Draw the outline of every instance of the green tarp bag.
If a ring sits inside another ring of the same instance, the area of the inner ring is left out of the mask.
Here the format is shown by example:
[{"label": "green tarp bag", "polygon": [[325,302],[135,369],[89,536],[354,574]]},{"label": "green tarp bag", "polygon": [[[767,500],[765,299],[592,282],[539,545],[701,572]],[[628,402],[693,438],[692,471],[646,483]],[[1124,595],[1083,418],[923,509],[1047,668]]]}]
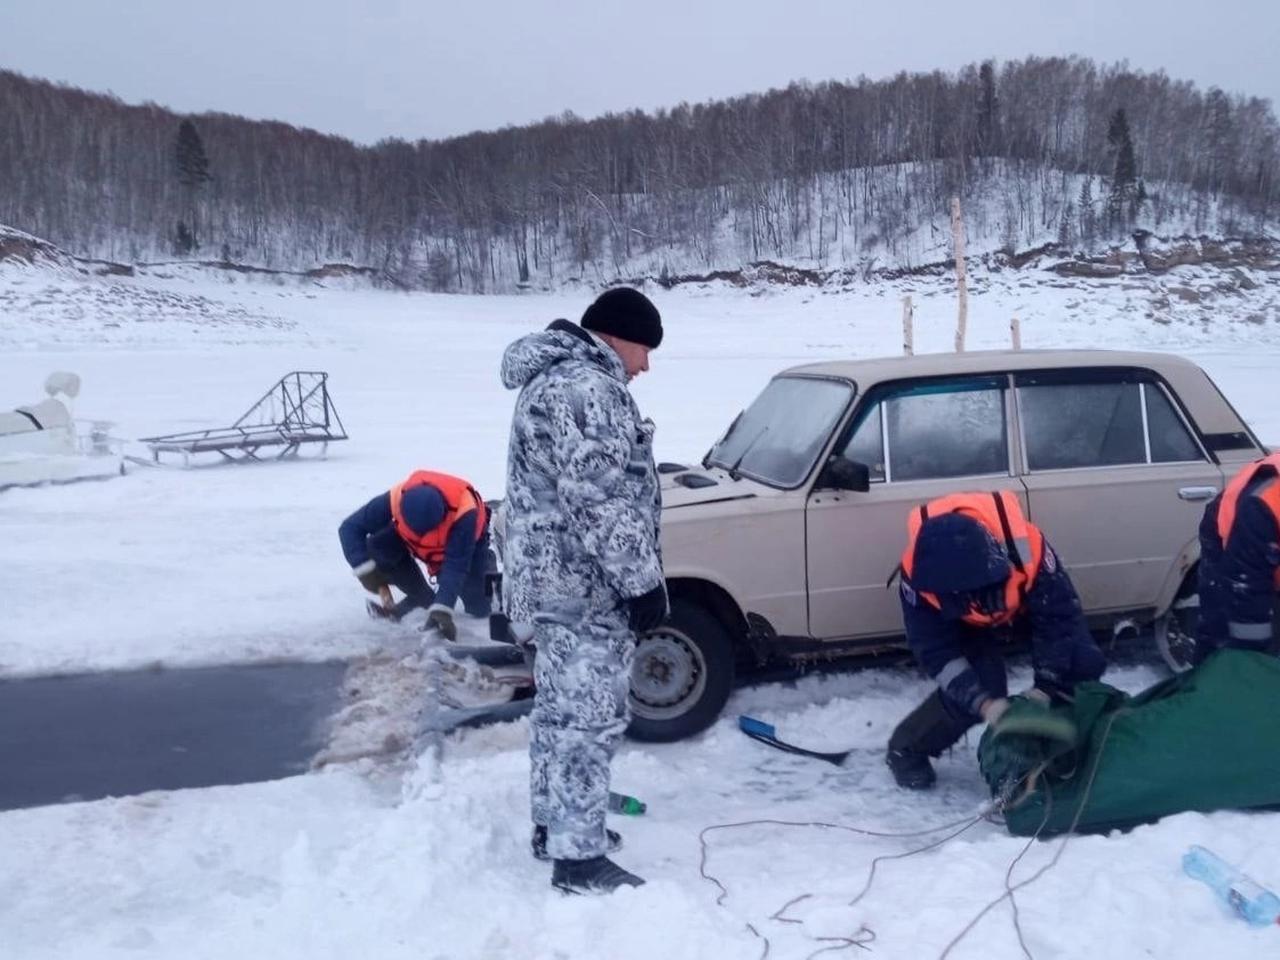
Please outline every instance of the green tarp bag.
[{"label": "green tarp bag", "polygon": [[1178,812],[1280,807],[1280,658],[1250,651],[1223,650],[1198,667],[1164,681],[1133,697],[1101,682],[1078,684],[1073,704],[1053,708],[1068,713],[1078,729],[1075,744],[1051,744],[1018,736],[995,737],[989,728],[979,744],[980,769],[994,796],[1011,795],[1004,814],[1011,834],[1048,836],[1068,831],[1097,832],[1130,827]]}]

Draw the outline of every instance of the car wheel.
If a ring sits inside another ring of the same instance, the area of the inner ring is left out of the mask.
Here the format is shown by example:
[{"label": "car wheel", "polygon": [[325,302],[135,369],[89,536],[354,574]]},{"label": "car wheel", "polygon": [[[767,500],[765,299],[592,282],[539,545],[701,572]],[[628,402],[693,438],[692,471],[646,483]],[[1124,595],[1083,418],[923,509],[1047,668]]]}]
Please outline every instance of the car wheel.
[{"label": "car wheel", "polygon": [[732,641],[724,626],[705,609],[688,600],[672,600],[670,614],[663,626],[639,637],[631,672],[630,705],[633,718],[627,733],[634,739],[651,742],[667,742],[682,739],[704,730],[716,720],[728,699],[733,684],[734,660]]},{"label": "car wheel", "polygon": [[1176,674],[1190,669],[1198,661],[1196,636],[1199,614],[1199,597],[1196,585],[1193,579],[1182,588],[1168,611],[1154,622],[1154,633],[1157,647],[1163,660]]}]

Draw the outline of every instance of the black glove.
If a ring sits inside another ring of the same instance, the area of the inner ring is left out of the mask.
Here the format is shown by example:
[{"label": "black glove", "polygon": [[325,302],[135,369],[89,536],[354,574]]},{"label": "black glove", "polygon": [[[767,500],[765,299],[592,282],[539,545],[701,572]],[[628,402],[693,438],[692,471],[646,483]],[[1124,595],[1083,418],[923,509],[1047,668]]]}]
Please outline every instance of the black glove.
[{"label": "black glove", "polygon": [[638,634],[650,632],[661,625],[667,616],[668,604],[665,586],[661,584],[642,595],[627,600],[629,611],[629,625],[632,631]]}]

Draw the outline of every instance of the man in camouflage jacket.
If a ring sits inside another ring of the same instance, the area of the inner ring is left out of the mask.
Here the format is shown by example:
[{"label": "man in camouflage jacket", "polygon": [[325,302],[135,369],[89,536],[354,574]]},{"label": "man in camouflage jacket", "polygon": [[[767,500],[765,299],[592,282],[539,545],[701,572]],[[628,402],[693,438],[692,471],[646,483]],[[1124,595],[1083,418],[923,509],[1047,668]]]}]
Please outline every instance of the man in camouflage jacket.
[{"label": "man in camouflage jacket", "polygon": [[531,789],[534,855],[555,860],[552,884],[569,892],[602,892],[643,882],[606,858],[621,840],[604,826],[612,755],[628,723],[629,676],[637,635],[659,626],[668,611],[659,546],[660,490],[652,452],[653,424],[642,418],[626,384],[648,368],[648,354],[663,338],[659,313],[646,296],[628,287],[606,291],[587,310],[580,325],[561,320],[510,345],[502,358],[503,385],[520,391],[512,421],[502,531],[504,605],[512,623],[532,627],[535,661],[536,702],[531,716]]}]

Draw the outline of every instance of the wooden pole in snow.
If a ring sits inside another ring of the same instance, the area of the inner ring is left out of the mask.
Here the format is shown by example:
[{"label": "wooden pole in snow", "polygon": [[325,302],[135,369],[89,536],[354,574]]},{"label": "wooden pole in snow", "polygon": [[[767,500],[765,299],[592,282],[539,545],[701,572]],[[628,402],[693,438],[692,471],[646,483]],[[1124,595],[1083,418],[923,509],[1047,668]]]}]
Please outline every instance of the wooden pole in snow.
[{"label": "wooden pole in snow", "polygon": [[905,356],[912,356],[914,352],[913,331],[913,312],[912,299],[910,295],[905,295],[903,299],[903,314],[902,318],[903,328],[903,351]]},{"label": "wooden pole in snow", "polygon": [[951,209],[956,272],[958,287],[958,315],[955,339],[955,351],[964,352],[967,323],[967,287],[965,265],[964,230],[961,211],[960,199],[954,196]]},{"label": "wooden pole in snow", "polygon": [[1021,349],[1021,336],[1020,321],[1016,315],[1012,317],[1010,326],[1011,332],[1012,349],[1016,351]]}]

